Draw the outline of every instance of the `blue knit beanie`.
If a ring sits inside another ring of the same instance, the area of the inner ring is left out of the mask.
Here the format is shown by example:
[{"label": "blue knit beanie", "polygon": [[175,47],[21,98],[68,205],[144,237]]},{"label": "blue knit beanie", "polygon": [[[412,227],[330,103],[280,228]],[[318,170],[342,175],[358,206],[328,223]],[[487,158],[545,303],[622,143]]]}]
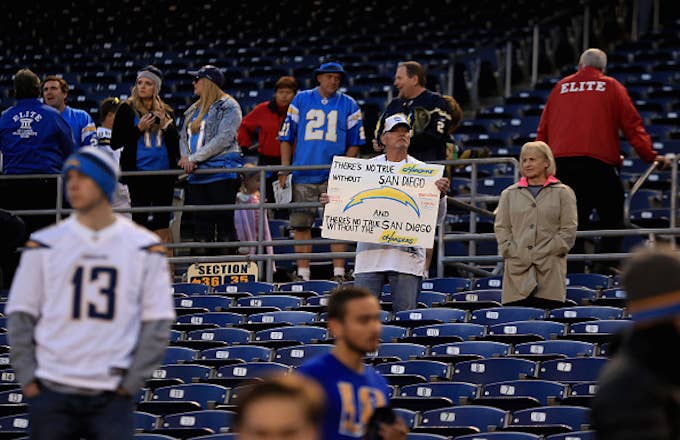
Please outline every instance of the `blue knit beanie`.
[{"label": "blue knit beanie", "polygon": [[96,183],[111,203],[119,174],[119,167],[113,157],[106,153],[103,149],[95,147],[83,147],[68,157],[64,164],[62,172],[65,179],[69,170],[76,170],[90,177]]}]

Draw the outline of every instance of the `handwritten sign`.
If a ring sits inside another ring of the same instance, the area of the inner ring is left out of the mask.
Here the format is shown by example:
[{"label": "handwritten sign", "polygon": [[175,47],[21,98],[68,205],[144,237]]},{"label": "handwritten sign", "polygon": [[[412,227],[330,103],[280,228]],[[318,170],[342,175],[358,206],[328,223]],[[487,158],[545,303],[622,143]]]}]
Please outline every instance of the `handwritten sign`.
[{"label": "handwritten sign", "polygon": [[328,186],[329,203],[325,206],[322,229],[322,237],[401,246],[416,246],[429,248],[433,246],[440,194],[434,182],[442,177],[444,166],[440,165],[378,161],[335,156],[331,167]]},{"label": "handwritten sign", "polygon": [[187,280],[192,283],[204,284],[214,287],[223,284],[230,284],[244,282],[256,281],[258,277],[258,267],[256,263],[252,262],[221,262],[216,263],[195,263],[188,267],[187,274]]}]

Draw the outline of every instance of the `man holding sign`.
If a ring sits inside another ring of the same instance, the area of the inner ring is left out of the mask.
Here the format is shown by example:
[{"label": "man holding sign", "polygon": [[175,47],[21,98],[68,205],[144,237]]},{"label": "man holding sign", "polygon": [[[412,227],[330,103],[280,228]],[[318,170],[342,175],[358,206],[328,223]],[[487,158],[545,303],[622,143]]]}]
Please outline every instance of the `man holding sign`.
[{"label": "man holding sign", "polygon": [[446,213],[446,196],[450,183],[448,179],[443,177],[443,166],[425,164],[408,155],[410,140],[410,126],[405,114],[395,114],[386,119],[381,138],[386,154],[367,160],[334,157],[328,194],[321,194],[320,201],[326,205],[322,237],[332,238],[357,239],[355,267],[355,287],[364,287],[379,295],[385,282],[389,281],[393,296],[393,308],[394,312],[416,308],[416,300],[425,266],[425,247],[432,248],[436,225]]}]

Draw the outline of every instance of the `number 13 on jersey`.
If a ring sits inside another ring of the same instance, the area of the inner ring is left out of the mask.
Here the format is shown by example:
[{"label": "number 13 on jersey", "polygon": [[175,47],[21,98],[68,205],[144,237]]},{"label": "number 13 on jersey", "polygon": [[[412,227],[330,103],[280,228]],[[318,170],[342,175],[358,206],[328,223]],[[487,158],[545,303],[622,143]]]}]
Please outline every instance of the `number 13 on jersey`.
[{"label": "number 13 on jersey", "polygon": [[311,109],[305,114],[306,123],[304,140],[324,140],[331,142],[337,142],[337,125],[338,111],[334,110],[330,111],[327,116],[323,110],[317,109]]}]

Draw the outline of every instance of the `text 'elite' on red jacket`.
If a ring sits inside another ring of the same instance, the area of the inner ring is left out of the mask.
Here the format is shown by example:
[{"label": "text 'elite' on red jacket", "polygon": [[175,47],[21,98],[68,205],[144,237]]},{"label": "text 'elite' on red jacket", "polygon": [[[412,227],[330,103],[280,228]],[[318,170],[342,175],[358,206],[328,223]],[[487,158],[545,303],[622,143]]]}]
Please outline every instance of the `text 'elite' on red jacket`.
[{"label": "text 'elite' on red jacket", "polygon": [[258,130],[259,130],[258,138],[259,142],[259,154],[263,156],[277,157],[281,156],[278,134],[280,128],[286,116],[287,107],[279,107],[274,100],[258,104],[248,115],[244,117],[238,131],[237,138],[238,144],[243,147],[251,146]]},{"label": "text 'elite' on red jacket", "polygon": [[615,166],[621,166],[619,135],[619,128],[642,159],[647,162],[652,162],[656,156],[650,137],[645,130],[641,118],[624,86],[615,79],[605,75],[598,69],[587,66],[574,74],[563,78],[552,90],[542,114],[537,133],[537,140],[547,142],[556,158],[582,156],[594,158]]}]

